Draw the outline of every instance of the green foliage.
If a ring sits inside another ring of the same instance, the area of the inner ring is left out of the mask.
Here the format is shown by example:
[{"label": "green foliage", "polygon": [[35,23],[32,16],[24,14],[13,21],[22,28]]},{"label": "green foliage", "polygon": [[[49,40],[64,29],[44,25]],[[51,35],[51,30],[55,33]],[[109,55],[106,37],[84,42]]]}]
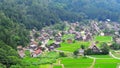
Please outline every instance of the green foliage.
[{"label": "green foliage", "polygon": [[[114,21],[119,21],[120,16],[120,12],[119,8],[120,4],[118,1],[119,0],[110,0],[112,1],[102,0],[98,1],[94,0],[89,0],[91,1],[85,0],[74,0],[76,1],[70,0],[29,0],[15,0],[9,1],[5,0],[1,0],[0,3],[0,10],[9,18],[14,22],[18,23],[22,23],[29,29],[33,29],[35,26],[37,29],[41,29],[42,27],[52,25],[61,21],[71,21],[69,22],[83,21],[87,19],[92,19],[105,20],[109,18],[110,19]],[[64,27],[61,23],[62,27],[57,27],[58,29],[63,30]],[[76,30],[79,30],[79,28],[76,28]],[[58,24],[54,27],[58,26]]]},{"label": "green foliage", "polygon": [[56,24],[51,26],[52,29],[59,30],[64,30],[66,26],[65,23],[58,23]]},{"label": "green foliage", "polygon": [[73,44],[74,43],[77,41],[73,40]]},{"label": "green foliage", "polygon": [[11,20],[9,19],[11,18],[6,17],[4,13],[2,12],[0,12],[0,40],[1,40],[8,45],[12,46],[10,47],[16,48],[17,45],[21,45],[24,46],[29,42],[28,38],[29,32],[27,31],[26,30],[24,26],[20,24],[19,25],[16,23],[15,23]]},{"label": "green foliage", "polygon": [[5,42],[0,41],[0,63],[1,63],[7,66],[8,67],[12,66],[10,65],[20,64],[21,61],[20,60],[16,51],[9,46],[4,43]]},{"label": "green foliage", "polygon": [[13,65],[9,68],[23,68],[19,65]]},{"label": "green foliage", "polygon": [[[52,10],[53,9],[48,8],[49,2],[51,1],[47,0],[29,0],[31,1],[25,0],[14,0],[10,1],[4,0],[5,1],[0,1],[0,10],[2,10],[5,14],[5,15],[15,22],[19,23],[23,23],[27,28],[32,29],[35,27],[38,29],[40,29],[45,26],[48,26],[57,22],[59,22],[59,18],[58,17]],[[7,8],[7,12],[6,10]],[[5,5],[6,4],[8,5]]]},{"label": "green foliage", "polygon": [[81,45],[81,49],[85,49],[85,46],[83,45]]},{"label": "green foliage", "polygon": [[109,54],[109,48],[107,44],[108,43],[103,43],[102,42],[101,47],[102,54]]},{"label": "green foliage", "polygon": [[34,36],[36,38],[37,38],[41,35],[39,33],[35,33]]},{"label": "green foliage", "polygon": [[72,53],[77,56],[79,52],[80,51],[76,50]]},{"label": "green foliage", "polygon": [[[119,11],[120,2],[117,1],[119,0],[110,0],[112,1],[104,0],[98,0],[100,1],[92,0],[52,0],[55,2],[52,2],[57,9],[58,7],[60,11],[61,10],[68,11],[68,15],[69,13],[73,14],[75,17],[75,13],[79,14],[77,15],[82,17],[79,18],[80,21],[81,18],[85,18],[86,17],[90,19],[95,19],[97,18],[99,20],[104,20],[109,18],[110,19],[114,21],[118,21],[119,19],[120,9]],[[78,17],[76,15],[75,19],[74,18],[70,20],[76,20],[77,20]],[[64,18],[64,17],[66,13],[62,14],[64,15],[60,15],[63,16],[64,21],[66,18]],[[60,7],[62,6],[62,8],[59,8]],[[70,16],[73,17],[72,15]]]},{"label": "green foliage", "polygon": [[41,46],[42,44],[42,42],[39,42],[38,45]]},{"label": "green foliage", "polygon": [[[64,21],[76,22],[77,21],[84,21],[86,19],[92,19],[105,20],[109,18],[110,19],[113,21],[119,21],[120,16],[120,12],[119,8],[120,4],[118,1],[119,0],[110,0],[112,1],[102,0],[98,1],[94,0],[89,0],[91,1],[85,0],[74,0],[76,1],[70,0],[29,0],[15,0],[9,1],[5,0],[1,0],[0,3],[0,10],[5,13],[5,15],[15,22],[19,23],[23,23],[27,28],[32,29],[35,27],[38,29],[41,29],[42,27],[52,25],[61,21],[61,20]],[[63,30],[63,28],[59,27],[57,28]],[[78,29],[79,28],[75,29],[78,30]]]},{"label": "green foliage", "polygon": [[[24,58],[22,60],[22,66],[29,66],[34,65],[39,66],[40,64],[40,68],[42,64],[50,64],[56,62],[56,59],[59,58],[59,54],[56,52],[44,52],[44,54],[41,54],[39,57],[35,58],[31,58],[29,54]],[[31,68],[32,68],[32,67],[31,66]],[[37,68],[37,67],[36,66],[36,68]]]},{"label": "green foliage", "polygon": [[93,49],[87,48],[89,49],[85,50],[85,55],[90,55],[94,54],[92,50]]},{"label": "green foliage", "polygon": [[0,68],[6,68],[6,66],[0,63]]},{"label": "green foliage", "polygon": [[119,50],[120,48],[120,44],[114,43],[111,45],[111,48],[115,50]]},{"label": "green foliage", "polygon": [[66,56],[64,52],[59,52],[60,57],[66,57]]}]

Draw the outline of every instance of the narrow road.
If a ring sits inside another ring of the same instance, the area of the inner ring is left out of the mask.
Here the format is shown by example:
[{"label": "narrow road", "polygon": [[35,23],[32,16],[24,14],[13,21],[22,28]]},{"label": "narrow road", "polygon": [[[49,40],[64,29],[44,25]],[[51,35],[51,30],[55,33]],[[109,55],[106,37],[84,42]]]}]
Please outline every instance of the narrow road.
[{"label": "narrow road", "polygon": [[120,58],[117,57],[112,54],[112,52],[109,52],[109,55],[115,59],[116,59],[120,60]]},{"label": "narrow road", "polygon": [[96,64],[96,59],[94,58],[92,65],[91,64],[90,68],[94,68],[95,62]]}]

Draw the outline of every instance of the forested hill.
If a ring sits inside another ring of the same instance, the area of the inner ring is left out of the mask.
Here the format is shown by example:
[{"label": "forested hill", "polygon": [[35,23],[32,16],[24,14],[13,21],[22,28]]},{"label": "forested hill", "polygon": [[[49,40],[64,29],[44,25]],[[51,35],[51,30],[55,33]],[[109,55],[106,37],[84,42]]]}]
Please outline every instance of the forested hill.
[{"label": "forested hill", "polygon": [[118,20],[120,17],[120,0],[51,0],[55,2],[51,3],[58,8],[60,9],[60,8],[65,10],[66,11],[75,13],[80,14],[84,15],[83,16],[83,17],[87,17],[89,19],[95,19],[95,18],[99,20],[104,20],[108,18],[112,20],[113,21],[118,21]]},{"label": "forested hill", "polygon": [[27,28],[31,28],[38,27],[36,28],[40,29],[45,26],[49,26],[49,25],[57,23],[61,20],[63,21],[65,20],[73,22],[78,21],[84,20],[87,19],[93,19],[104,20],[109,18],[110,19],[113,21],[120,21],[119,19],[120,17],[120,1],[118,0],[0,0],[0,11],[4,12],[5,15],[15,22],[19,23],[23,23]]},{"label": "forested hill", "polygon": [[[55,28],[59,28],[62,30],[64,26],[64,22],[62,25],[61,22],[62,21],[68,21],[72,22],[81,21],[85,21],[89,19],[93,19],[102,20],[110,19],[113,21],[115,21],[120,22],[120,0],[0,0],[0,68],[2,64],[3,65],[4,65],[8,68],[12,65],[20,64],[20,59],[16,50],[14,49],[16,49],[18,45],[22,45],[23,47],[28,45],[30,40],[29,33],[29,29],[34,29],[32,28],[41,29],[43,27],[59,23],[59,24],[55,26]],[[85,23],[87,22],[83,22],[81,23]],[[4,68],[6,67],[1,67]]]}]

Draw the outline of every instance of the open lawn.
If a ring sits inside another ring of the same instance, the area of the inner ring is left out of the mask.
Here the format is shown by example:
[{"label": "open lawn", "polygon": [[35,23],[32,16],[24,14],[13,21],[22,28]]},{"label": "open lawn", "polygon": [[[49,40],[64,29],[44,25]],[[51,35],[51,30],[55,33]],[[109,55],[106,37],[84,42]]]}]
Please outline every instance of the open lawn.
[{"label": "open lawn", "polygon": [[61,47],[57,49],[59,50],[66,51],[73,52],[78,49],[79,49],[81,45],[85,45],[85,47],[89,47],[90,43],[91,42],[87,42],[77,41],[75,43],[71,43],[71,44],[66,42],[62,43],[61,42]]}]

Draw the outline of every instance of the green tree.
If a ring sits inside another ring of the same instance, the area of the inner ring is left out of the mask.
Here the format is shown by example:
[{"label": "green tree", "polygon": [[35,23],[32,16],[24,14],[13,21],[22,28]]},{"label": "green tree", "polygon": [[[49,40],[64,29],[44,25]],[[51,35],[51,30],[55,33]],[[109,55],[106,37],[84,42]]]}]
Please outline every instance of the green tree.
[{"label": "green tree", "polygon": [[9,68],[11,65],[20,64],[20,58],[18,56],[17,52],[9,46],[4,43],[5,42],[0,41],[0,63],[4,64],[4,66],[5,64],[7,68]]},{"label": "green tree", "polygon": [[89,49],[85,50],[85,55],[90,55],[94,54],[92,49],[88,48]]},{"label": "green tree", "polygon": [[102,52],[102,54],[109,54],[109,48],[107,44],[108,43],[102,43],[100,47],[100,48]]},{"label": "green tree", "polygon": [[0,63],[0,68],[6,68],[6,66]]},{"label": "green tree", "polygon": [[120,44],[114,43],[111,45],[111,48],[115,50],[119,50],[120,48]]},{"label": "green tree", "polygon": [[66,56],[64,52],[59,52],[60,57],[66,57]]},{"label": "green tree", "polygon": [[85,49],[85,46],[83,45],[80,46],[82,47],[80,48]]},{"label": "green tree", "polygon": [[79,52],[80,51],[76,50],[72,53],[76,56],[77,56]]}]

